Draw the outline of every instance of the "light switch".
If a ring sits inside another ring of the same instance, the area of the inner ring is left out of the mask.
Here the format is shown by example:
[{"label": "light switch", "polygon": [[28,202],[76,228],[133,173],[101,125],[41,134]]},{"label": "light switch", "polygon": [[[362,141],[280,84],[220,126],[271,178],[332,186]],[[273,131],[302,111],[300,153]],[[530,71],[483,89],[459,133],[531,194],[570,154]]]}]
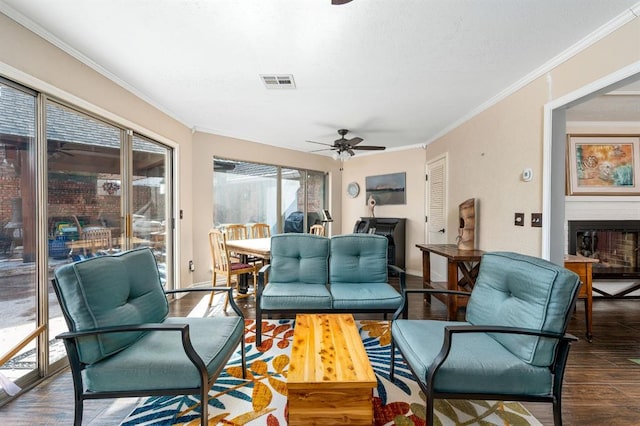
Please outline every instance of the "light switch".
[{"label": "light switch", "polygon": [[541,227],[542,225],[542,213],[532,213],[531,216],[531,226],[534,227]]}]

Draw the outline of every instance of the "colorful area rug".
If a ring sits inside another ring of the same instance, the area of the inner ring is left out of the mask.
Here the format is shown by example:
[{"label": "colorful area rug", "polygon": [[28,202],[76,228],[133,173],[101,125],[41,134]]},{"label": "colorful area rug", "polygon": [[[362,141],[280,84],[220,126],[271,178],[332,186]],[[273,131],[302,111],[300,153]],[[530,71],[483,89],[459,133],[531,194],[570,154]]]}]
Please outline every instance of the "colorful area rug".
[{"label": "colorful area rug", "polygon": [[[293,320],[271,320],[263,322],[263,338],[261,347],[255,346],[255,320],[246,320],[245,324],[248,377],[243,380],[240,365],[240,352],[233,356],[209,393],[209,425],[253,425],[282,426],[287,425],[287,394],[286,379],[294,324]],[[426,424],[424,395],[398,353],[396,357],[396,371],[394,383],[390,381],[389,373],[390,355],[390,330],[388,321],[357,321],[362,339],[378,381],[377,388],[374,392],[374,407],[375,425],[421,426]],[[509,402],[448,400],[435,400],[436,425],[541,425],[520,403]],[[200,400],[194,396],[178,396],[174,397],[148,397],[125,420],[121,425],[199,425]]]}]

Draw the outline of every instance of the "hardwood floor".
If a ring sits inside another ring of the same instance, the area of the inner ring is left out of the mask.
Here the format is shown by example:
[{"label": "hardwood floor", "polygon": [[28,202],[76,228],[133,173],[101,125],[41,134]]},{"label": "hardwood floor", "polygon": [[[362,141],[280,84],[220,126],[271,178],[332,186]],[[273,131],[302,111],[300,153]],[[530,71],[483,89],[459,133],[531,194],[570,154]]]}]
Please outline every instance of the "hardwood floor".
[{"label": "hardwood floor", "polygon": [[[594,335],[592,344],[585,340],[584,304],[580,301],[569,325],[569,331],[581,339],[571,348],[563,390],[563,420],[565,425],[640,425],[640,365],[630,359],[640,359],[640,299],[624,300],[595,300],[593,309]],[[71,425],[73,420],[73,389],[69,370],[48,379],[10,403],[0,408],[0,418],[2,424],[21,425]],[[84,425],[116,425],[135,407],[137,399],[85,401]],[[412,295],[410,299],[410,318],[446,319],[446,306],[435,300],[432,306],[423,305],[419,295]],[[187,297],[171,303],[172,316],[187,315],[205,295]],[[523,403],[545,426],[553,424],[551,404]],[[255,317],[253,298],[239,300],[239,305],[249,319]],[[420,287],[420,277],[408,277],[408,287]]]}]

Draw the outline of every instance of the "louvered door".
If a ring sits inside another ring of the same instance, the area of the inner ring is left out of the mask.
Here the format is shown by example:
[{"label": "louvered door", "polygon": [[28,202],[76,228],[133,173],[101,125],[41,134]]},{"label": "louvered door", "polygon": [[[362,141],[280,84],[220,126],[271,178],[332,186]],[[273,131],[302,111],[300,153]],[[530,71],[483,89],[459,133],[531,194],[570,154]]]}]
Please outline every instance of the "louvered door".
[{"label": "louvered door", "polygon": [[[446,225],[447,205],[447,159],[446,154],[432,161],[427,164],[427,176],[426,195],[427,203],[426,208],[427,222],[425,239],[427,244],[447,244],[447,229]],[[431,257],[431,281],[446,281],[447,275],[447,270],[446,259],[435,255]]]}]

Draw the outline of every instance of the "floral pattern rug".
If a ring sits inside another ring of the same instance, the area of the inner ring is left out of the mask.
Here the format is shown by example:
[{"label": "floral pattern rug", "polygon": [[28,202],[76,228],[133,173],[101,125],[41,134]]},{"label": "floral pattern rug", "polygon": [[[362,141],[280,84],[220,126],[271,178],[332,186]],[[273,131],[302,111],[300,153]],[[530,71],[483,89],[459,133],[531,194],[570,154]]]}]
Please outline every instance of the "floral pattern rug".
[{"label": "floral pattern rug", "polygon": [[[240,351],[233,356],[209,393],[209,425],[253,425],[282,426],[287,425],[287,394],[286,379],[294,325],[294,320],[263,320],[263,338],[261,347],[255,346],[255,320],[245,320],[247,373],[246,379],[242,379]],[[374,392],[374,409],[375,425],[419,426],[426,425],[424,396],[408,368],[397,352],[395,381],[391,382],[389,375],[390,351],[390,330],[388,321],[356,321],[366,350],[378,380],[377,388]],[[512,402],[448,400],[435,400],[435,425],[541,425],[520,403]],[[147,397],[125,420],[121,425],[199,425],[200,400],[194,396]]]}]

